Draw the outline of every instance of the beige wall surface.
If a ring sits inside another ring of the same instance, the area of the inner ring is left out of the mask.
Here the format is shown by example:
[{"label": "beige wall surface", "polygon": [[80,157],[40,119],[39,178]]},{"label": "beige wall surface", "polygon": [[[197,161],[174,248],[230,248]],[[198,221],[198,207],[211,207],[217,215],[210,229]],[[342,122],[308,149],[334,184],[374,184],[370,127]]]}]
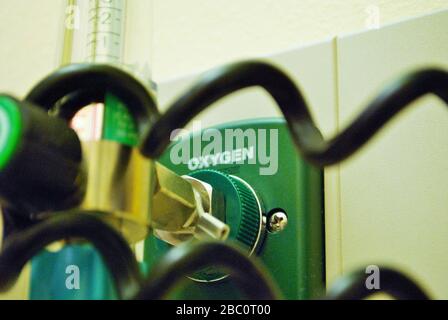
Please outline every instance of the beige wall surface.
[{"label": "beige wall surface", "polygon": [[[61,43],[60,38],[61,25],[63,16],[65,1],[61,0],[41,0],[37,1],[29,0],[0,0],[0,40],[1,44],[0,53],[0,92],[12,94],[20,97],[25,95],[34,83],[57,67]],[[15,287],[6,294],[0,294],[0,299],[27,299],[28,281],[30,271],[29,264],[24,270]]]},{"label": "beige wall surface", "polygon": [[[448,156],[448,115],[445,103],[434,96],[429,95],[419,100],[391,121],[367,146],[341,166],[340,174],[341,254],[342,268],[345,272],[374,263],[394,266],[409,273],[423,284],[432,295],[438,298],[448,299],[447,281],[445,273],[448,268],[448,169],[446,160]],[[377,30],[349,36],[338,39],[338,52],[339,120],[341,127],[350,122],[387,83],[408,72],[422,68],[433,67],[448,70],[448,11]]]},{"label": "beige wall surface", "polygon": [[153,0],[155,25],[154,36],[154,76],[156,80],[175,77],[211,67],[231,60],[267,54],[312,42],[316,42],[343,33],[365,30],[373,25],[378,15],[380,25],[382,25],[448,7],[448,1],[442,0],[281,0]]},{"label": "beige wall surface", "polygon": [[24,95],[30,89],[33,84],[52,70],[57,66],[62,44],[61,39],[63,16],[65,0],[0,0],[0,40],[1,44],[0,53],[0,92],[7,92],[19,95]]},{"label": "beige wall surface", "polygon": [[[258,55],[264,55],[309,43],[318,42],[342,33],[364,30],[372,26],[372,19],[378,18],[381,25],[448,7],[448,0],[318,0],[187,0],[143,0],[153,2],[153,12],[148,14],[149,19],[153,19],[153,41],[152,66],[154,79],[158,81],[191,73],[233,60]],[[0,88],[4,90],[24,94],[31,84],[47,73],[58,64],[62,43],[63,6],[66,0],[0,0],[0,39],[3,45],[0,51],[0,73],[9,77],[0,76]],[[141,36],[135,32],[132,41]]]}]

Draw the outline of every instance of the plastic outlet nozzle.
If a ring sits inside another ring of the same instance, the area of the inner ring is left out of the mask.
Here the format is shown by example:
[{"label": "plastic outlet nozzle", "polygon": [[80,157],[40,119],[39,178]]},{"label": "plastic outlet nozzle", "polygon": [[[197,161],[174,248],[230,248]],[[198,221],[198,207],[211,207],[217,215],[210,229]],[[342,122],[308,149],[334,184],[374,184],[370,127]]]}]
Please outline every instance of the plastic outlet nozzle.
[{"label": "plastic outlet nozzle", "polygon": [[10,96],[0,94],[0,204],[5,207],[15,208],[14,212],[21,212],[29,217],[38,212],[50,210],[60,210],[72,207],[82,200],[85,182],[83,177],[81,144],[76,133],[70,128],[64,120],[50,116],[40,108],[26,101],[20,101]]}]

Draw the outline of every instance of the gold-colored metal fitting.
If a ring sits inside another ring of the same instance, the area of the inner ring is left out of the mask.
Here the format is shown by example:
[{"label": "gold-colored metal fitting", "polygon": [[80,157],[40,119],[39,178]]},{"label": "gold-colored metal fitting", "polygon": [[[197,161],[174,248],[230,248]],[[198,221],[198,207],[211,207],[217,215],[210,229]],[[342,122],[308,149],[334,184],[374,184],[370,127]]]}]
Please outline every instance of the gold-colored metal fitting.
[{"label": "gold-colored metal fitting", "polygon": [[195,221],[196,201],[193,189],[190,183],[160,164],[156,163],[155,166],[154,189],[152,211],[153,222],[152,227],[156,229],[173,232],[189,228]]},{"label": "gold-colored metal fitting", "polygon": [[212,187],[204,182],[188,177],[181,177],[158,163],[155,164],[154,191],[152,206],[152,227],[156,236],[170,244],[175,245],[194,238],[210,238],[222,240],[227,238],[229,231],[228,226],[212,215],[210,206],[212,193]]},{"label": "gold-colored metal fitting", "polygon": [[103,219],[117,229],[131,244],[144,239],[148,233],[150,222],[151,197],[152,191],[154,172],[153,162],[142,156],[137,149],[112,141],[100,140],[98,141],[83,141],[82,143],[87,175],[87,185],[85,197],[79,208],[100,212]]},{"label": "gold-colored metal fitting", "polygon": [[98,212],[103,220],[115,227],[131,244],[144,239],[151,227],[159,238],[171,244],[175,245],[195,237],[200,239],[204,238],[225,239],[229,232],[228,226],[210,214],[210,206],[212,189],[210,185],[206,187],[198,181],[190,182],[161,165],[143,157],[137,149],[112,141],[100,140],[96,141],[82,141],[86,169],[87,183],[85,197],[79,209]]}]

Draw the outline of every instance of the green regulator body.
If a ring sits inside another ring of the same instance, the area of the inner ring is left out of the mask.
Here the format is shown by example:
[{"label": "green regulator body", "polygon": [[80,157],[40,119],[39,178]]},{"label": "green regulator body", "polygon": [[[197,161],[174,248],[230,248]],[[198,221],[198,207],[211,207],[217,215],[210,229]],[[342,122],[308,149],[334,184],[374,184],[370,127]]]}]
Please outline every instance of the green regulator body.
[{"label": "green regulator body", "polygon": [[[322,296],[325,290],[324,246],[323,172],[305,163],[297,154],[284,119],[263,119],[230,123],[196,133],[187,137],[179,138],[165,153],[160,159],[161,163],[180,175],[187,175],[209,183],[213,188],[212,206],[224,206],[225,210],[214,210],[218,212],[224,212],[224,216],[218,217],[228,223],[231,229],[229,239],[247,250],[248,254],[259,257],[273,278],[278,284],[285,298],[290,299],[308,299]],[[227,299],[242,298],[228,277],[222,271],[209,268],[197,273],[186,279],[183,287],[179,288],[172,298],[187,299]],[[145,242],[144,260],[150,268],[169,248],[170,246],[151,235]],[[287,216],[287,224],[282,231],[275,232],[272,225],[275,221],[273,215],[280,211]]]}]

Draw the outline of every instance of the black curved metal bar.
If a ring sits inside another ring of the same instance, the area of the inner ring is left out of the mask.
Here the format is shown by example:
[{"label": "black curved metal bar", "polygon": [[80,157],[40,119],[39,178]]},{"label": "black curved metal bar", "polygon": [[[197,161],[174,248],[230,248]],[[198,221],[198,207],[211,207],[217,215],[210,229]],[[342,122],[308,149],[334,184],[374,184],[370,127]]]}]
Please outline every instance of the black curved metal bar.
[{"label": "black curved metal bar", "polygon": [[[140,136],[143,136],[146,132],[157,119],[159,115],[155,101],[152,96],[140,82],[129,74],[115,67],[109,65],[93,64],[72,64],[59,69],[42,80],[29,92],[25,99],[34,103],[50,111],[56,104],[60,104],[57,113],[67,119],[71,118],[78,110],[91,103],[104,102],[105,93],[111,93],[123,101],[136,121]],[[67,103],[67,110],[63,107]]]},{"label": "black curved metal bar", "polygon": [[91,242],[100,253],[114,280],[119,298],[128,299],[134,296],[139,290],[142,281],[138,265],[133,253],[125,240],[111,227],[95,216],[93,212],[73,212],[55,214],[39,223],[7,238],[1,251],[0,258],[0,293],[8,290],[15,282],[24,266],[31,258],[48,245],[56,241],[71,238],[80,238]]},{"label": "black curved metal bar", "polygon": [[336,280],[336,282],[327,293],[326,299],[333,300],[355,300],[364,299],[374,294],[381,293],[385,293],[396,299],[405,300],[427,300],[431,298],[410,278],[404,274],[396,270],[385,267],[380,267],[379,280],[380,287],[377,289],[368,289],[366,285],[366,280],[368,276],[364,270],[360,270],[347,274]]},{"label": "black curved metal bar", "polygon": [[288,76],[277,68],[267,63],[250,61],[233,64],[215,69],[205,73],[195,85],[169,107],[152,128],[145,138],[141,148],[143,154],[152,158],[158,158],[170,142],[170,136],[173,130],[184,127],[188,122],[216,101],[238,90],[250,87],[258,86],[266,90],[273,98],[284,115],[293,139],[298,149],[306,160],[318,166],[328,166],[342,161],[351,155],[361,147],[388,121],[412,102],[420,97],[431,93],[436,95],[448,104],[448,73],[444,71],[435,69],[428,69],[415,72],[400,78],[390,85],[359,114],[357,118],[342,131],[330,140],[326,141],[315,124],[305,100],[300,91]]},{"label": "black curved metal bar", "polygon": [[196,244],[187,244],[181,245],[170,250],[154,267],[144,283],[142,289],[136,297],[139,300],[149,300],[162,299],[168,295],[178,284],[187,279],[187,276],[203,268],[211,266],[215,267],[219,267],[229,272],[231,278],[242,292],[250,299],[268,300],[277,299],[279,296],[279,292],[270,277],[255,260],[247,257],[247,254],[236,248],[225,243],[219,242],[200,242]]},{"label": "black curved metal bar", "polygon": [[65,96],[56,102],[54,106],[50,111],[50,114],[56,116],[69,120],[73,118],[80,109],[80,106],[86,106],[93,103],[103,102],[105,99],[105,92],[94,89],[87,89],[83,90],[76,91]]}]

